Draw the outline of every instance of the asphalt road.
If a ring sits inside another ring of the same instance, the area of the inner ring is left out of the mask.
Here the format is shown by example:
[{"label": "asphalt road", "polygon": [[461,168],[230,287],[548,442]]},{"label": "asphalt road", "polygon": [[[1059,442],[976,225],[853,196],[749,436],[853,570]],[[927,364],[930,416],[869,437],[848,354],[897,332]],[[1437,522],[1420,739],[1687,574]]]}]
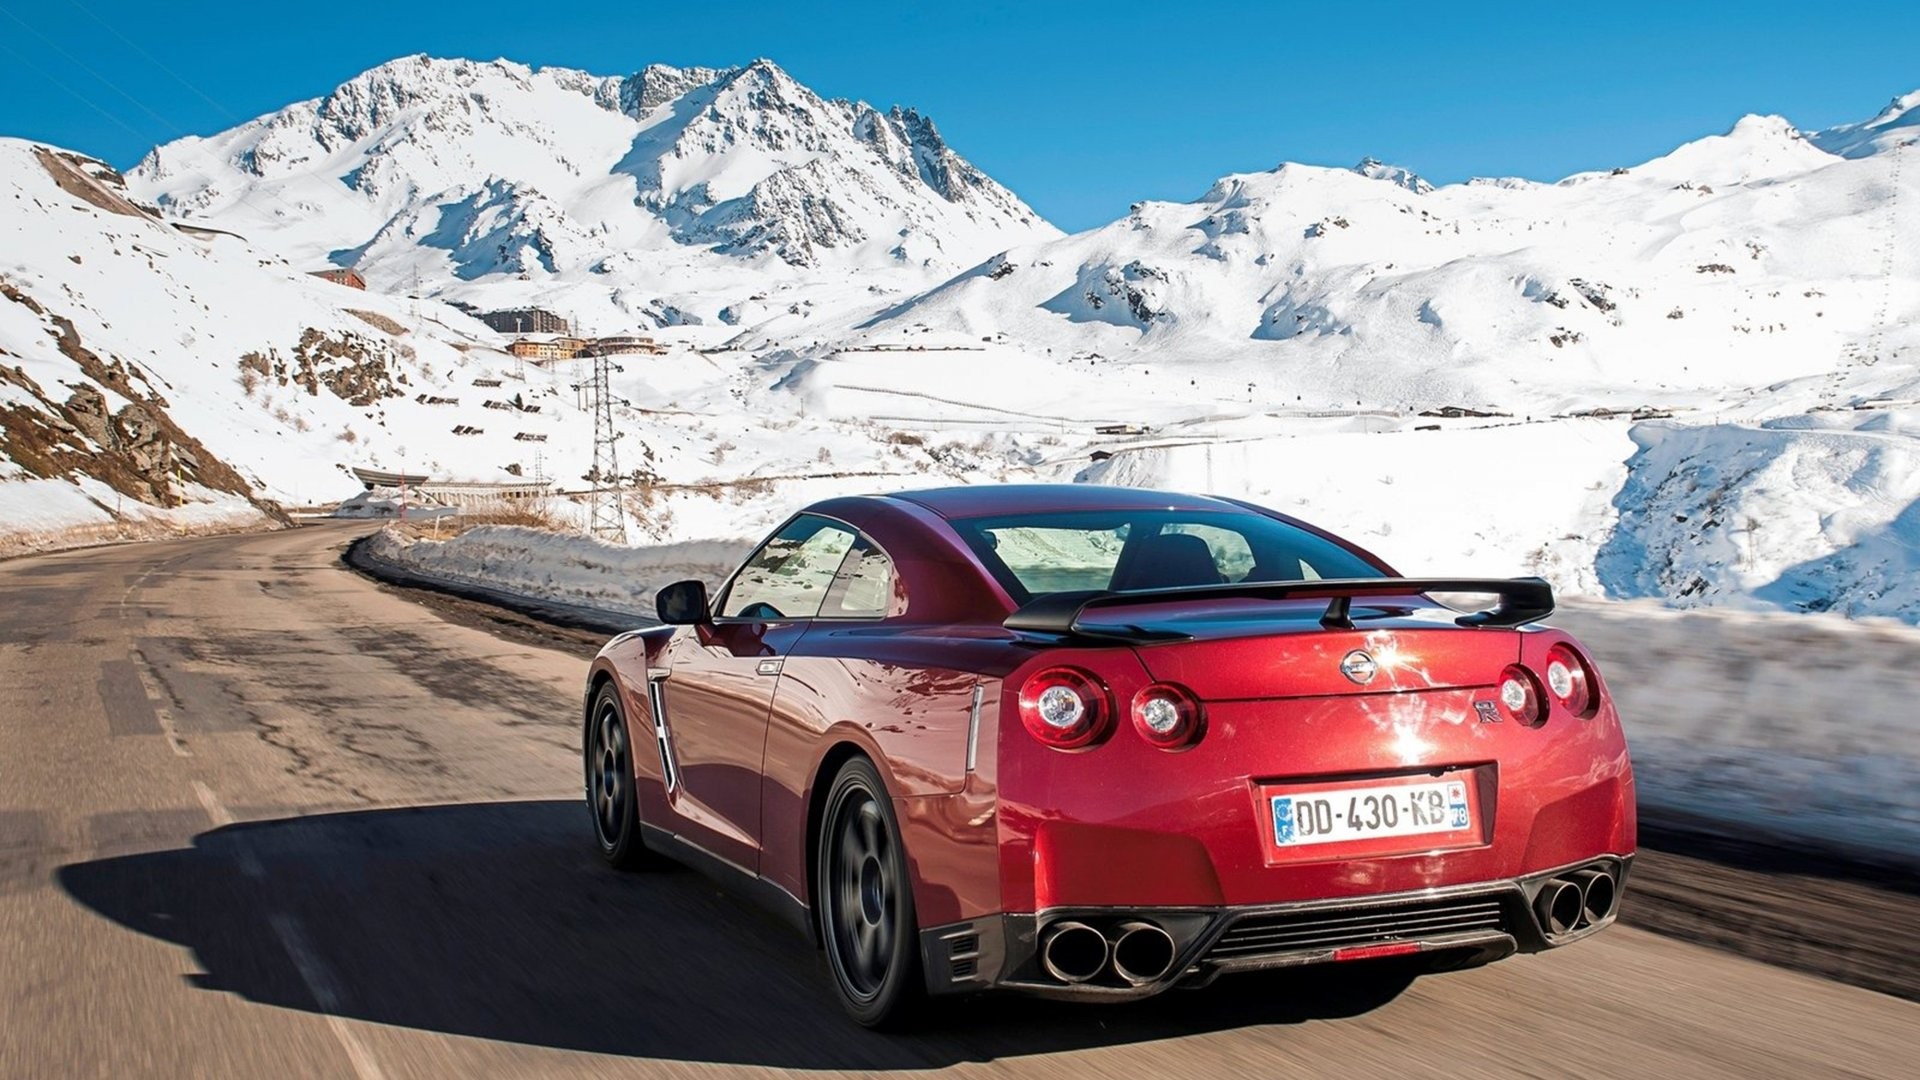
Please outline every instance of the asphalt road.
[{"label": "asphalt road", "polygon": [[916,1070],[979,1076],[1461,1077],[1466,1076],[1912,1076],[1920,1040],[1920,1005],[1620,926],[1578,948],[1415,981],[1381,968],[1234,980],[1136,1006],[1100,1009],[1008,999],[961,1003],[915,1036],[871,1036],[842,1021],[802,940],[688,871],[618,876],[597,865],[578,798],[575,711],[584,662],[576,655],[451,621],[340,568],[337,550],[364,526],[316,526],[285,533],[104,548],[0,563],[0,1076],[267,1077],[763,1075],[776,1070]]}]

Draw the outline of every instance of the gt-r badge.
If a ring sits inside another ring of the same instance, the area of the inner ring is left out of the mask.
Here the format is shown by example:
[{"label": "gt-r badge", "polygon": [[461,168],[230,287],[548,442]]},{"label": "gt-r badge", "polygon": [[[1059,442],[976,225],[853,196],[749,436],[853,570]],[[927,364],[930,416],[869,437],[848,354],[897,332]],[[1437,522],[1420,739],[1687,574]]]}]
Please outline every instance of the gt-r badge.
[{"label": "gt-r badge", "polygon": [[1480,722],[1485,723],[1500,723],[1500,718],[1496,704],[1489,700],[1477,700],[1473,703]]},{"label": "gt-r badge", "polygon": [[1353,650],[1344,656],[1340,663],[1340,670],[1349,680],[1359,685],[1365,685],[1371,682],[1377,673],[1377,664],[1373,657],[1363,650]]}]

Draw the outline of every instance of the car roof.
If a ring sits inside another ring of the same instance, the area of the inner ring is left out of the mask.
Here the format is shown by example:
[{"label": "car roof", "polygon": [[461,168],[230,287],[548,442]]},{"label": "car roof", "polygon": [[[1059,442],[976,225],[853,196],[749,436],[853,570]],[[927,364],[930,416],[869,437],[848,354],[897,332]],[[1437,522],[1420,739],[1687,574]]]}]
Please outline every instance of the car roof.
[{"label": "car roof", "polygon": [[885,497],[912,502],[950,520],[1006,513],[1042,513],[1084,510],[1137,510],[1141,509],[1206,510],[1247,513],[1247,507],[1214,497],[1127,487],[1090,484],[985,484],[897,492]]}]

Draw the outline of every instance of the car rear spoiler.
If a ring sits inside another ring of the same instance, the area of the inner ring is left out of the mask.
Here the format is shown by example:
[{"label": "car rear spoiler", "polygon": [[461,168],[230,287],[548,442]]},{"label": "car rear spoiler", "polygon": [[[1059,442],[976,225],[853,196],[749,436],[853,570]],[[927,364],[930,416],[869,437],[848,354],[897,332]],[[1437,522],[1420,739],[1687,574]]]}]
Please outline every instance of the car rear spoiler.
[{"label": "car rear spoiler", "polygon": [[1266,599],[1279,600],[1328,598],[1328,605],[1319,622],[1328,629],[1353,629],[1350,606],[1354,597],[1418,595],[1436,592],[1494,594],[1500,601],[1490,609],[1459,616],[1455,622],[1466,627],[1516,627],[1543,619],[1555,610],[1551,584],[1538,577],[1521,578],[1391,578],[1325,579],[1281,582],[1232,583],[1129,591],[1094,590],[1045,594],[1024,605],[1004,620],[1004,626],[1012,630],[1108,639],[1165,640],[1185,635],[1081,628],[1080,619],[1090,608],[1212,599]]}]

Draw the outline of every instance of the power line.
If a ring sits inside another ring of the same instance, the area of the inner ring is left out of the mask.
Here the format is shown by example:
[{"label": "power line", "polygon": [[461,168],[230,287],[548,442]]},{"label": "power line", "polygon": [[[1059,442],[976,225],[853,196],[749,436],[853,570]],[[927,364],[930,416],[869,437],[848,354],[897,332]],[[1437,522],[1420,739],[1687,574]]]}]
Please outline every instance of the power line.
[{"label": "power line", "polygon": [[[160,114],[106,76],[89,67],[45,34],[5,8],[0,8],[0,12],[38,37],[70,63],[133,104],[162,125],[165,142],[190,129]],[[72,6],[81,11],[158,68],[228,116],[246,122],[246,118],[228,106],[214,99],[132,41],[109,22],[74,0],[69,0]],[[288,201],[272,190],[255,189],[235,192],[233,200],[265,215],[269,220],[280,215],[255,200],[255,196],[263,197],[298,219],[310,212]],[[22,61],[49,82],[67,92],[142,140],[148,136],[70,87],[58,81],[22,56]],[[194,170],[193,175],[210,188],[215,180],[201,170]],[[414,316],[418,315],[416,294]],[[8,48],[18,57],[19,51]]]},{"label": "power line", "polygon": [[[8,43],[5,38],[0,38],[0,45],[45,81],[62,90],[139,139],[146,140],[149,136],[129,123],[118,114],[102,106],[77,90],[51,75]],[[135,104],[167,128],[181,129],[178,125],[147,107],[110,80],[82,64],[53,41],[6,9],[0,7],[0,12],[38,36],[75,65]],[[253,200],[253,194],[262,195],[298,217],[303,211],[268,189],[249,192],[245,191],[235,194],[235,200],[273,218],[273,211]],[[210,186],[214,180],[203,172],[196,170],[195,175]]]},{"label": "power line", "polygon": [[244,121],[246,117],[213,98],[126,36],[115,26],[75,0],[69,0],[70,5],[83,13],[156,67],[212,106],[224,112],[231,118]]},{"label": "power line", "polygon": [[110,79],[89,67],[51,38],[6,8],[0,8],[0,15],[4,15],[37,37],[74,67],[91,76],[161,124],[163,133],[181,130],[181,125],[161,115],[139,99],[128,93]]},{"label": "power line", "polygon": [[117,114],[105,108],[83,94],[57,79],[36,65],[29,58],[12,47],[4,38],[0,38],[0,48],[4,48],[18,59],[22,65],[32,71],[45,81],[67,93],[139,139],[144,139],[148,136],[129,124]]}]

